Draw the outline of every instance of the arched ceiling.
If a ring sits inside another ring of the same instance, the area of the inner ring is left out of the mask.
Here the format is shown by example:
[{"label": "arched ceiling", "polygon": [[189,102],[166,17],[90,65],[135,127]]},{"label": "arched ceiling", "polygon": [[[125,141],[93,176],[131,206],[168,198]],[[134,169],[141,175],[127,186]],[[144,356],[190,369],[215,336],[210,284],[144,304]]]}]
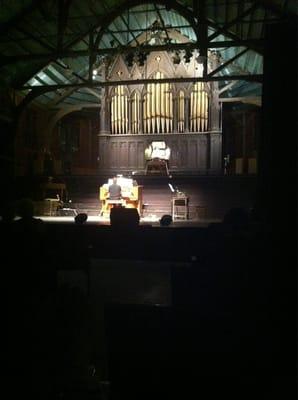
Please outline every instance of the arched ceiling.
[{"label": "arched ceiling", "polygon": [[163,49],[174,55],[176,51],[182,56],[186,49],[196,51],[203,61],[212,54],[218,56],[219,64],[215,69],[206,71],[203,80],[219,80],[222,101],[236,100],[259,103],[262,89],[263,55],[263,43],[266,24],[292,20],[297,23],[297,1],[278,0],[272,1],[209,0],[193,1],[159,1],[158,3],[133,1],[109,0],[24,0],[19,2],[6,0],[1,2],[0,25],[0,86],[11,88],[24,95],[27,102],[32,101],[46,108],[55,110],[73,106],[85,108],[100,107],[102,87],[113,83],[107,80],[107,66],[119,53],[126,57],[133,51],[146,52]]}]

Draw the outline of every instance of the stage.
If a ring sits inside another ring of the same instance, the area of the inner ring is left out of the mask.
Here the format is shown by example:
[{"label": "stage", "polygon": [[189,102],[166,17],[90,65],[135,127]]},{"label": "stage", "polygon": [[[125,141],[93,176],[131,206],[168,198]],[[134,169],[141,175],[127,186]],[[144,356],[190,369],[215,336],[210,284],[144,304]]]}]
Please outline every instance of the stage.
[{"label": "stage", "polygon": [[[217,219],[194,219],[176,220],[171,223],[168,227],[176,228],[183,227],[207,227],[211,223],[217,223],[221,222],[221,219]],[[48,224],[75,224],[75,216],[48,216],[36,215],[35,218],[39,218]],[[149,226],[160,227],[160,217],[156,215],[147,215],[149,216],[141,217],[139,224],[141,226]],[[89,215],[87,221],[83,224],[92,225],[110,225],[110,219],[102,217],[103,216]]]},{"label": "stage", "polygon": [[[140,223],[150,223],[157,224],[162,216],[168,214],[172,215],[172,202],[173,198],[176,194],[171,191],[170,184],[175,190],[184,194],[188,199],[188,219],[184,221],[173,221],[179,224],[204,224],[216,221],[222,220],[225,214],[233,207],[240,207],[248,210],[255,204],[256,198],[256,176],[223,176],[216,176],[154,177],[144,176],[135,176],[138,185],[142,186],[142,206],[140,214],[141,219]],[[100,187],[107,182],[110,177],[102,176],[71,176],[63,178],[68,194],[63,207],[74,209],[76,213],[86,213],[88,216],[88,222],[107,224],[107,219],[102,219],[99,217],[102,209],[102,203],[99,197]],[[51,197],[56,197],[54,192]]]}]

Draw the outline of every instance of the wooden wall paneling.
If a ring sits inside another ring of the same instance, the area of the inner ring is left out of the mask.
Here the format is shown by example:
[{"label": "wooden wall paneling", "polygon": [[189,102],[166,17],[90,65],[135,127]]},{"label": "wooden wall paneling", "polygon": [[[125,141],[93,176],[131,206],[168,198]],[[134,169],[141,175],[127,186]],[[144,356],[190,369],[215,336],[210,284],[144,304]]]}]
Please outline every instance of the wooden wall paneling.
[{"label": "wooden wall paneling", "polygon": [[197,155],[198,149],[197,140],[195,139],[190,139],[188,142],[188,165],[186,165],[192,169],[196,169],[198,165]]},{"label": "wooden wall paneling", "polygon": [[183,140],[180,141],[180,153],[179,151],[180,165],[178,166],[183,167],[187,167],[188,153],[188,141],[183,139]]},{"label": "wooden wall paneling", "polygon": [[137,145],[136,141],[132,141],[128,143],[128,167],[132,168],[136,168],[137,166]]},{"label": "wooden wall paneling", "polygon": [[168,144],[171,150],[171,154],[169,162],[170,169],[177,169],[177,168],[179,164],[179,149],[178,140],[170,140]]},{"label": "wooden wall paneling", "polygon": [[121,168],[127,168],[128,166],[128,146],[127,139],[122,139],[119,145],[119,162],[118,166]]},{"label": "wooden wall paneling", "polygon": [[203,135],[199,135],[198,140],[198,161],[197,166],[199,170],[203,170],[205,172],[207,169],[207,138],[206,134],[201,134]]},{"label": "wooden wall paneling", "polygon": [[210,172],[217,172],[221,170],[222,158],[221,143],[222,141],[221,134],[217,133],[212,133],[210,137]]},{"label": "wooden wall paneling", "polygon": [[222,138],[221,133],[203,133],[199,134],[189,134],[177,137],[177,134],[169,134],[165,137],[158,135],[143,135],[137,139],[128,135],[127,137],[120,136],[107,138],[99,137],[100,161],[100,167],[106,170],[110,169],[123,170],[145,170],[146,165],[144,151],[148,144],[153,140],[165,140],[166,144],[171,148],[170,169],[183,172],[191,172],[206,173],[209,169],[216,173],[220,172],[222,163],[222,152],[221,148],[222,142]]},{"label": "wooden wall paneling", "polygon": [[110,156],[108,161],[107,162],[107,168],[111,167],[112,168],[118,168],[118,162],[119,158],[118,149],[118,142],[114,141],[110,143],[110,150],[109,154]]},{"label": "wooden wall paneling", "polygon": [[137,142],[137,168],[143,169],[144,167],[145,169],[145,158],[144,153],[146,145],[144,140],[142,140]]}]

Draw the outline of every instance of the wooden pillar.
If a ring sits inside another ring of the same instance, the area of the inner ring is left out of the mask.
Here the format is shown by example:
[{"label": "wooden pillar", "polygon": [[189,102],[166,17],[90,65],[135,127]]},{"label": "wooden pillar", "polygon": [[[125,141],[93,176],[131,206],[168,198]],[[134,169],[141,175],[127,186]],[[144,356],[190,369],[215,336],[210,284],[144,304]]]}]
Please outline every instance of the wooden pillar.
[{"label": "wooden pillar", "polygon": [[209,118],[210,125],[209,130],[214,131],[219,131],[221,127],[220,116],[220,108],[218,92],[218,83],[216,82],[212,82],[211,87],[211,95],[209,96],[210,106],[209,104],[210,120]]},{"label": "wooden pillar", "polygon": [[144,115],[143,111],[144,103],[144,99],[142,98],[140,98],[139,109],[140,113],[139,111],[139,132],[140,134],[144,133],[144,127],[143,129],[144,125],[143,116]]},{"label": "wooden pillar", "polygon": [[107,90],[106,88],[102,88],[103,95],[102,100],[100,112],[100,133],[107,134],[111,133],[110,114],[111,116],[110,107],[110,103],[109,99],[107,95]]}]

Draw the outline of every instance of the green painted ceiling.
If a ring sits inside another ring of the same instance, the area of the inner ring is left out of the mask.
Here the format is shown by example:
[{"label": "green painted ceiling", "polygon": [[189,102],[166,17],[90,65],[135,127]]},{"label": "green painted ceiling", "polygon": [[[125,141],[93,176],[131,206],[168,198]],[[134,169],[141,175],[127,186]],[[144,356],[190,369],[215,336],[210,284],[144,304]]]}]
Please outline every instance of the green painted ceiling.
[{"label": "green painted ceiling", "polygon": [[[290,20],[297,22],[297,1],[247,1],[227,0],[183,1],[161,1],[157,3],[150,3],[135,1],[81,0],[25,0],[19,1],[1,0],[0,16],[0,86],[14,89],[35,102],[47,108],[57,109],[74,105],[84,108],[100,106],[101,82],[105,81],[101,68],[104,61],[110,61],[119,53],[127,54],[131,47],[150,49],[150,45],[164,46],[165,50],[172,52],[178,48],[181,52],[189,45],[194,48],[217,52],[220,58],[221,66],[212,78],[219,79],[221,88],[226,87],[221,96],[227,98],[260,97],[262,90],[261,77],[263,69],[263,41],[266,24]],[[91,71],[98,68],[98,73],[95,77]],[[157,40],[156,31],[162,40]],[[247,77],[241,80],[241,75]]]}]

